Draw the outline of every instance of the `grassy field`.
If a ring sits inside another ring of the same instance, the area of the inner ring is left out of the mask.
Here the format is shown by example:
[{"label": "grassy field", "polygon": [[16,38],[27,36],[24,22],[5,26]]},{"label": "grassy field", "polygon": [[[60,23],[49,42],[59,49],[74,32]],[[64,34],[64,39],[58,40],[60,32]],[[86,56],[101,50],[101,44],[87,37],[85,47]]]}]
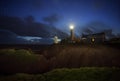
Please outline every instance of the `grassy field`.
[{"label": "grassy field", "polygon": [[76,68],[70,69],[56,69],[47,73],[34,75],[30,74],[19,74],[7,76],[0,76],[0,81],[120,81],[120,68],[107,68],[91,67],[83,67],[85,68],[80,68],[74,69]]},{"label": "grassy field", "polygon": [[119,64],[120,60],[119,58],[120,56],[120,50],[116,48],[106,46],[102,45],[98,45],[94,46],[95,45],[89,46],[63,46],[65,45],[61,46],[61,45],[59,46],[55,45],[57,46],[52,46],[52,47],[46,50],[44,50],[42,54],[46,57],[45,58],[49,59],[50,65],[54,65],[51,67],[55,68],[58,67],[56,68],[61,68],[62,66],[62,68],[66,67],[70,68],[83,67],[89,67],[87,66],[92,67],[90,66],[95,67],[95,66],[98,67],[105,67],[103,66],[111,67],[113,66],[120,67],[120,62]]},{"label": "grassy field", "polygon": [[[103,45],[53,45],[40,49],[42,47],[35,49],[37,50],[37,54],[34,50],[30,49],[26,50],[21,48],[19,49],[14,48],[0,49],[0,72],[1,76],[0,77],[0,81],[120,81],[120,61],[119,56],[120,58],[120,52],[119,48],[111,47]],[[63,69],[66,68],[68,69]]]},{"label": "grassy field", "polygon": [[[120,50],[117,48],[110,47],[101,45],[93,46],[83,46],[65,45],[53,45],[44,49],[36,54],[35,52],[29,49],[30,50],[20,49],[1,49],[0,52],[0,73],[9,73],[7,74],[23,72],[24,73],[42,73],[58,68],[72,68],[89,67],[120,67],[120,58],[119,60],[120,54]],[[38,51],[40,50],[38,49],[37,49]]]}]

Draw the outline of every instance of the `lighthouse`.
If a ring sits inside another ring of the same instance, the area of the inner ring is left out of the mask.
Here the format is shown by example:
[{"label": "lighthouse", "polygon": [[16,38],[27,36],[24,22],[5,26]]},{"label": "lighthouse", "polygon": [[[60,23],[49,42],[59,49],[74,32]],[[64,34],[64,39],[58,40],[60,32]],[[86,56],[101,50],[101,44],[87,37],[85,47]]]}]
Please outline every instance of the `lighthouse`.
[{"label": "lighthouse", "polygon": [[69,29],[70,27],[70,37],[71,41],[74,41],[74,25],[70,25]]}]

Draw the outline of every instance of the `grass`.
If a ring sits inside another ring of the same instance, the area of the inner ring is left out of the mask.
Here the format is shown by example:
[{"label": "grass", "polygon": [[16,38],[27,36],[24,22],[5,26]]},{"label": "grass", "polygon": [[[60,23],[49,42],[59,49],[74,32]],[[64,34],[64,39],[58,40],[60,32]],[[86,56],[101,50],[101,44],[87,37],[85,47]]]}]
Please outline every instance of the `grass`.
[{"label": "grass", "polygon": [[[63,45],[55,45],[44,49],[38,54],[34,54],[30,49],[30,51],[22,49],[16,49],[18,50],[12,49],[1,49],[0,52],[0,72],[1,76],[0,77],[0,81],[120,81],[120,62],[119,56],[120,58],[120,53],[119,49],[111,47],[103,46],[104,45],[84,46],[79,46],[67,45],[69,46]],[[3,74],[9,74],[8,76],[5,75],[5,77]]]},{"label": "grass", "polygon": [[39,74],[39,75],[26,74],[20,73],[19,74],[7,76],[0,76],[0,81],[45,81],[45,77]]},{"label": "grass", "polygon": [[103,67],[105,68],[101,67],[103,68],[97,67],[83,67],[81,68],[75,68],[69,69],[65,68],[61,69],[56,69],[51,71],[47,73],[34,75],[30,74],[19,74],[8,76],[2,76],[0,77],[0,81],[120,81],[120,68],[109,68]]},{"label": "grass", "polygon": [[[60,68],[63,67],[63,68],[66,67],[73,68],[86,66],[85,67],[91,66],[96,67],[94,66],[98,67],[101,66],[99,67],[103,67],[105,66],[110,67],[114,66],[119,67],[120,65],[119,61],[120,62],[119,56],[120,58],[120,53],[119,49],[114,48],[105,46],[57,46],[59,47],[55,46],[54,49],[52,47],[49,52],[49,50],[47,50],[47,54],[51,55],[51,57],[49,57],[52,63],[50,64],[54,63],[53,66],[54,67]],[[51,51],[55,51],[55,53],[51,53]]]},{"label": "grass", "polygon": [[54,70],[46,74],[47,76],[47,81],[49,80],[50,81],[117,81],[118,78],[120,80],[119,76],[120,74],[120,69],[114,68],[95,68],[91,67],[93,68],[85,67],[84,68],[76,69],[60,69]]},{"label": "grass", "polygon": [[[42,73],[58,68],[72,68],[89,67],[120,67],[120,58],[119,60],[120,54],[120,50],[115,48],[105,46],[101,45],[84,46],[84,45],[77,46],[71,45],[52,45],[54,46],[50,46],[47,48],[43,49],[42,53],[41,50],[39,54],[36,54],[31,51],[32,50],[16,49],[1,49],[0,52],[0,74],[5,73],[11,74],[18,73]],[[39,50],[38,48],[37,50]]]},{"label": "grass", "polygon": [[21,49],[17,50],[13,49],[4,49],[0,50],[0,74],[11,74],[23,72],[24,73],[40,73],[45,72],[48,64],[47,65],[47,60],[45,59],[43,55],[36,55],[31,52],[30,52],[27,50]]}]

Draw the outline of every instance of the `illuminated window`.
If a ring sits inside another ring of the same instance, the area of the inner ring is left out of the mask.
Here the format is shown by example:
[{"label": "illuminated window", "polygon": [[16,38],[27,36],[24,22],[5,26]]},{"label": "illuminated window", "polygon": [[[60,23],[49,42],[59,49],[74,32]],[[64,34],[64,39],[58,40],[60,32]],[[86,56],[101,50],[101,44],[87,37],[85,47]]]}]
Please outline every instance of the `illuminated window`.
[{"label": "illuminated window", "polygon": [[94,40],[96,39],[92,38],[92,42],[96,41]]}]

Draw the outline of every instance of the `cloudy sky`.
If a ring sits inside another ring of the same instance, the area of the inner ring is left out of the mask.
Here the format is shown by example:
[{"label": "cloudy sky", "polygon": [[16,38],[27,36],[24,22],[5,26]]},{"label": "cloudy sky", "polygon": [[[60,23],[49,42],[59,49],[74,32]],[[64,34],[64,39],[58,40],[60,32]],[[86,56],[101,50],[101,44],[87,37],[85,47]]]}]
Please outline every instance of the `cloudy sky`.
[{"label": "cloudy sky", "polygon": [[108,25],[117,32],[119,32],[120,30],[120,1],[118,0],[1,0],[0,3],[0,15],[15,16],[17,16],[23,18],[30,15],[34,16],[37,22],[43,22],[43,18],[49,16],[53,14],[57,14],[59,17],[59,21],[55,24],[56,26],[57,27],[61,29],[67,29],[64,27],[68,27],[68,25],[72,23],[76,25],[74,26],[78,26],[81,27],[91,22],[96,21],[102,22]]}]

